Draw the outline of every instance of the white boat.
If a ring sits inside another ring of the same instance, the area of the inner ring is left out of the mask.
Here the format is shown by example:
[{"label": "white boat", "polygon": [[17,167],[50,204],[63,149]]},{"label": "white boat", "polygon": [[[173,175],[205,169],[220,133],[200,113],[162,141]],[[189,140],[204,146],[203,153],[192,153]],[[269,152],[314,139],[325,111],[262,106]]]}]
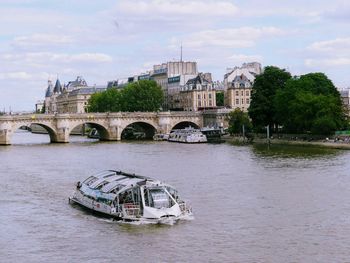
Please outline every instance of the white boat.
[{"label": "white boat", "polygon": [[153,136],[153,140],[158,141],[167,141],[169,138],[169,134],[166,134],[158,133]]},{"label": "white boat", "polygon": [[78,182],[73,196],[69,198],[70,203],[76,203],[82,206],[112,217],[117,220],[129,222],[136,221],[143,223],[159,223],[171,221],[173,222],[182,219],[189,219],[192,215],[192,209],[187,203],[180,199],[176,189],[169,185],[150,178],[133,174],[129,174],[121,171],[107,170],[91,176],[81,183]]},{"label": "white boat", "polygon": [[184,129],[180,129],[174,130],[170,133],[168,141],[174,142],[189,143],[200,143],[207,142],[207,137],[198,129],[190,128],[186,128]]}]

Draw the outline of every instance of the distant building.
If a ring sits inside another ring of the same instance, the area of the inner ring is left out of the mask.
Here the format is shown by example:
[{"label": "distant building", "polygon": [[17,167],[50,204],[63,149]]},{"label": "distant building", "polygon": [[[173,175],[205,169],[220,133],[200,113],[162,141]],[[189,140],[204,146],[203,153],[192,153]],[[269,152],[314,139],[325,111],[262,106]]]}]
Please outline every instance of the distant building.
[{"label": "distant building", "polygon": [[225,103],[226,106],[234,109],[238,108],[246,112],[250,105],[252,87],[256,76],[262,73],[261,64],[256,62],[250,63],[245,63],[240,67],[236,67],[228,70],[224,77]]},{"label": "distant building", "polygon": [[98,87],[97,86],[89,87],[86,82],[82,77],[78,76],[75,80],[70,82],[62,87],[58,78],[54,88],[50,79],[48,82],[48,87],[46,91],[45,98],[45,113],[83,113],[87,112],[88,101],[92,94],[106,90],[106,87],[102,86]]},{"label": "distant building", "polygon": [[345,109],[348,116],[350,116],[350,88],[348,89],[340,90],[340,93],[343,105]]},{"label": "distant building", "polygon": [[154,65],[152,71],[150,71],[150,78],[154,80],[162,87],[164,94],[165,99],[163,109],[171,109],[173,104],[173,99],[174,99],[173,95],[179,93],[181,86],[185,85],[186,81],[191,78],[194,78],[198,73],[197,64],[196,62],[175,61],[171,62],[163,63],[158,65]]},{"label": "distant building", "polygon": [[42,113],[42,111],[44,107],[44,100],[39,100],[35,105],[35,112],[38,113]]},{"label": "distant building", "polygon": [[191,111],[196,111],[206,109],[211,109],[216,108],[216,93],[215,86],[212,80],[210,73],[200,73],[196,76],[186,81],[186,84],[182,86],[179,92],[173,94],[171,104],[172,108],[180,110]]}]

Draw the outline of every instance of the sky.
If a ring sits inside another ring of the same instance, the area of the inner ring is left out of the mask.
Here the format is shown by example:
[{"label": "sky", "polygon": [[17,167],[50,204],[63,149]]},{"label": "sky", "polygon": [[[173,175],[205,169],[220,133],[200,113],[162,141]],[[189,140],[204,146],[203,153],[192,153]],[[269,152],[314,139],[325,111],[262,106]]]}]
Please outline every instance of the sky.
[{"label": "sky", "polygon": [[108,81],[127,77],[150,70],[154,64],[180,59],[180,47],[183,46],[183,61],[197,61],[199,71],[212,73],[215,80],[222,80],[227,68],[238,66],[245,62],[259,61],[263,66],[272,65],[287,69],[293,75],[300,75],[312,72],[324,72],[339,89],[350,87],[350,0],[205,0],[88,0],[0,0],[0,111],[34,111],[36,101],[44,99],[48,79],[55,81],[58,77],[62,83],[66,83],[81,75],[89,85],[105,85]]}]

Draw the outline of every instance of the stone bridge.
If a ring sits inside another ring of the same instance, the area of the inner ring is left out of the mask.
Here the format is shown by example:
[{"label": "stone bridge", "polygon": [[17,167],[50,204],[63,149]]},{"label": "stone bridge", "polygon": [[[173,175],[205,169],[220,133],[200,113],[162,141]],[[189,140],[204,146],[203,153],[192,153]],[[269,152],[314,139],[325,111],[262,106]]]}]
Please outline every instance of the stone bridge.
[{"label": "stone bridge", "polygon": [[206,113],[200,112],[129,112],[117,113],[96,113],[74,114],[42,114],[20,115],[12,115],[0,116],[0,145],[7,145],[11,144],[11,139],[14,132],[22,126],[29,126],[33,124],[41,126],[48,132],[51,142],[60,143],[64,143],[69,142],[69,137],[72,130],[76,127],[83,124],[88,124],[99,131],[100,136],[100,140],[115,141],[121,140],[121,135],[124,129],[130,125],[137,123],[150,128],[155,133],[168,133],[175,127],[181,127],[181,123],[195,127],[200,128],[204,126],[216,124],[223,126],[225,122],[225,112],[210,112]]}]

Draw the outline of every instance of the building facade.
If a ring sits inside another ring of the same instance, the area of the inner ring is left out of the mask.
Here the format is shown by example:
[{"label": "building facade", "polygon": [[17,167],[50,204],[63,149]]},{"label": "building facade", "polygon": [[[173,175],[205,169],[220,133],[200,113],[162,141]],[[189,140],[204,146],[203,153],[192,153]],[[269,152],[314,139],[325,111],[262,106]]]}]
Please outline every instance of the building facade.
[{"label": "building facade", "polygon": [[247,112],[250,105],[252,88],[256,76],[262,73],[261,64],[256,62],[251,63],[244,63],[241,67],[237,67],[228,70],[224,77],[225,102],[225,106],[234,109],[238,108],[245,112]]},{"label": "building facade", "polygon": [[86,113],[87,111],[88,101],[92,94],[106,90],[106,87],[96,87],[98,86],[89,87],[86,82],[82,77],[78,76],[75,80],[70,82],[62,87],[58,79],[57,78],[55,86],[53,89],[51,80],[48,81],[48,87],[46,91],[45,98],[45,113]]},{"label": "building facade", "polygon": [[175,109],[187,111],[197,111],[207,109],[212,109],[216,108],[216,93],[215,86],[212,80],[210,73],[200,73],[196,76],[186,81],[186,84],[180,87],[180,91],[174,94],[172,100],[172,107]]}]

